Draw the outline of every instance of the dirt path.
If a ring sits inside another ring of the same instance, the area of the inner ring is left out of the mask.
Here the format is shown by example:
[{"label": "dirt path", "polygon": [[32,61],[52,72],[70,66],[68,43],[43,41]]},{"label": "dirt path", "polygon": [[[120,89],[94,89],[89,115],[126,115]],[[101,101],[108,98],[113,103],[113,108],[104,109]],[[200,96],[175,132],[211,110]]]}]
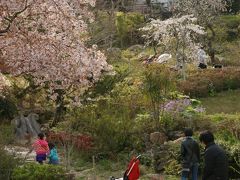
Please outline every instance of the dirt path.
[{"label": "dirt path", "polygon": [[14,156],[25,160],[25,162],[34,162],[35,160],[35,154],[36,153],[32,152],[27,155],[27,154],[29,151],[29,149],[25,147],[17,146],[5,146],[4,149],[6,151],[10,154]]}]

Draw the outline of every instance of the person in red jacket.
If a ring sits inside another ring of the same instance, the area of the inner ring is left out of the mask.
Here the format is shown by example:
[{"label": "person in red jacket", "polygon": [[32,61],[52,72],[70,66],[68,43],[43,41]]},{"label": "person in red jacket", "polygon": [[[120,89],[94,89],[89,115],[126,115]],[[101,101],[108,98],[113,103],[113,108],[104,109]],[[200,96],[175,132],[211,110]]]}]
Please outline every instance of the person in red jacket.
[{"label": "person in red jacket", "polygon": [[49,148],[48,143],[45,139],[44,137],[45,137],[43,133],[39,133],[38,135],[38,139],[33,143],[32,147],[29,152],[28,152],[26,156],[34,150],[36,154],[36,161],[41,164],[43,164],[43,161],[45,161],[47,156],[48,151],[49,153]]}]

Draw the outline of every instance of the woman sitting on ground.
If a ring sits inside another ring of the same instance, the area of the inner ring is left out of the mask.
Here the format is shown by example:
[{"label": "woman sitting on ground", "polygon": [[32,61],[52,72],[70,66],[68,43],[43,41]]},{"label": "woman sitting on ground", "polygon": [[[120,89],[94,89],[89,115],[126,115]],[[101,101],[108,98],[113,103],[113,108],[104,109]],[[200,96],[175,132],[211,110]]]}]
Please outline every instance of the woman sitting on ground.
[{"label": "woman sitting on ground", "polygon": [[57,151],[54,144],[53,143],[49,143],[49,146],[50,152],[48,156],[49,160],[49,164],[54,164],[55,165],[59,164],[59,160]]}]

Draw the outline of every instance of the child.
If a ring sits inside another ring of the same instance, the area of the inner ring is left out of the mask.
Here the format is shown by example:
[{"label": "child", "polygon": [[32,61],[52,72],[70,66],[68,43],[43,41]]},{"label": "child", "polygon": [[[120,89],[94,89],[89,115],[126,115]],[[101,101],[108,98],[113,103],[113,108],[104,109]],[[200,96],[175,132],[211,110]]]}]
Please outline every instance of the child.
[{"label": "child", "polygon": [[36,161],[41,164],[43,164],[43,160],[44,161],[46,160],[46,156],[49,151],[48,143],[47,142],[44,138],[44,134],[43,133],[39,133],[38,135],[38,139],[33,143],[32,148],[28,153],[28,154],[32,152],[33,149],[36,153]]},{"label": "child", "polygon": [[50,152],[48,156],[49,160],[49,164],[54,164],[55,165],[59,164],[59,160],[58,156],[57,151],[54,144],[53,143],[49,143]]}]

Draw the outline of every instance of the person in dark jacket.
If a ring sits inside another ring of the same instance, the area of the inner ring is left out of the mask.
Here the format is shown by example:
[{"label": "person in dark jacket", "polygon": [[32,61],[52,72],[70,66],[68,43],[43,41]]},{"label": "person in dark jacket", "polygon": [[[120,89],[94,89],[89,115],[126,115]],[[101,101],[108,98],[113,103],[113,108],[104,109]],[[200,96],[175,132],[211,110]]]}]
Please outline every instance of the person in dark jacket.
[{"label": "person in dark jacket", "polygon": [[192,129],[188,128],[184,130],[185,138],[181,145],[182,166],[182,178],[180,179],[184,180],[188,179],[191,173],[192,179],[193,180],[197,180],[198,176],[198,169],[200,158],[200,152],[198,143],[192,138],[193,133]]},{"label": "person in dark jacket", "polygon": [[205,161],[203,175],[203,180],[228,180],[228,160],[226,154],[223,149],[214,143],[214,138],[213,134],[209,131],[205,131],[201,133],[199,138],[200,142],[204,143],[205,147],[204,158]]}]

